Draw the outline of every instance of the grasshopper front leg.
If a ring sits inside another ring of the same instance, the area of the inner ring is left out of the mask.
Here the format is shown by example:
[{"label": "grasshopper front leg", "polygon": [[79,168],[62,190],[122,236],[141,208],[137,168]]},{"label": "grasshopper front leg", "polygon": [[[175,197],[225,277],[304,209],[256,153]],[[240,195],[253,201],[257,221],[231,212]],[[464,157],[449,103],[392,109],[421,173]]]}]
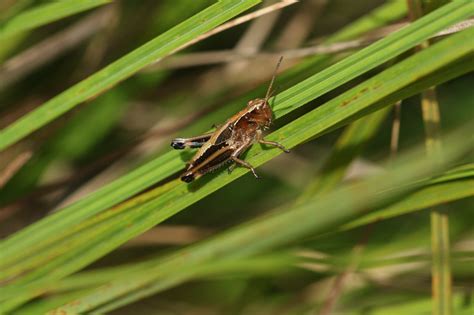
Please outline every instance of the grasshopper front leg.
[{"label": "grasshopper front leg", "polygon": [[199,148],[211,138],[212,134],[213,133],[208,133],[210,134],[206,134],[199,136],[187,138],[176,138],[172,140],[171,145],[174,149],[178,149],[179,150],[187,148]]},{"label": "grasshopper front leg", "polygon": [[284,146],[277,142],[272,141],[268,141],[263,138],[263,136],[262,132],[258,132],[257,135],[257,141],[261,144],[269,145],[280,149],[286,153],[288,153],[291,151],[287,149]]},{"label": "grasshopper front leg", "polygon": [[268,145],[276,147],[280,149],[286,153],[290,153],[290,150],[286,149],[284,146],[277,142],[271,141],[267,141],[263,138],[257,141],[261,144],[263,144]]}]

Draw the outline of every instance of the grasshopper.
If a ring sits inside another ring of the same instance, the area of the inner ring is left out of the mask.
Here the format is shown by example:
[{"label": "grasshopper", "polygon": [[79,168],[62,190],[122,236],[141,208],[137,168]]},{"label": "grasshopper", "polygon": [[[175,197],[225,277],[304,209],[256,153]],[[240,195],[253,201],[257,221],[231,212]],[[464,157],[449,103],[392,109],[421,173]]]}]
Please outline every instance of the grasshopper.
[{"label": "grasshopper", "polygon": [[278,62],[266,93],[265,98],[259,98],[249,101],[245,108],[230,118],[223,124],[216,128],[214,132],[195,137],[187,138],[177,138],[171,141],[171,145],[174,149],[199,148],[199,149],[187,165],[186,171],[180,177],[182,181],[189,183],[203,175],[216,169],[227,163],[235,162],[228,169],[230,173],[237,164],[250,169],[255,177],[259,178],[253,166],[239,157],[256,142],[266,145],[276,147],[287,153],[290,152],[285,147],[276,142],[264,140],[263,131],[269,128],[272,122],[273,113],[268,101],[272,93],[272,88],[276,75],[278,69],[282,60],[282,56]]}]

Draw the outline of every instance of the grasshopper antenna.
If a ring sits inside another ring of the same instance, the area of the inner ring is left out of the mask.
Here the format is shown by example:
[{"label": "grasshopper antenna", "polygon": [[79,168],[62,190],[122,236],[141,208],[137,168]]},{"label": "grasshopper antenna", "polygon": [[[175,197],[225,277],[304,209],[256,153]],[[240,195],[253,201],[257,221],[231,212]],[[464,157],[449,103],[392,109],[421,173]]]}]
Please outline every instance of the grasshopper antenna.
[{"label": "grasshopper antenna", "polygon": [[265,101],[269,101],[267,100],[271,97],[272,89],[274,83],[275,77],[276,79],[277,72],[283,59],[283,56],[280,56],[279,60],[276,66],[270,83],[265,97]]}]

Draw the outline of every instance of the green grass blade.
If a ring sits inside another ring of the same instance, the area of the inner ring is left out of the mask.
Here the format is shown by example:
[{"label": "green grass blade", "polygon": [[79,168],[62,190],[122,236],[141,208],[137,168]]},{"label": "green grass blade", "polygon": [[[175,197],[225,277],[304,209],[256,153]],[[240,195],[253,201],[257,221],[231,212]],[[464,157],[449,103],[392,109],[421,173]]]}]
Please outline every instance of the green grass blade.
[{"label": "green grass blade", "polygon": [[[147,194],[156,193],[151,200],[144,195],[131,201],[129,206],[116,214],[118,209],[112,209],[90,220],[89,225],[90,229],[83,232],[92,239],[83,238],[86,247],[75,247],[81,254],[72,251],[67,239],[63,246],[64,254],[58,253],[59,248],[54,249],[53,256],[60,255],[58,260],[49,263],[18,279],[18,285],[13,284],[1,292],[6,296],[25,289],[21,282],[38,281],[49,281],[60,278],[86,265],[131,238],[139,234],[244,174],[247,170],[237,169],[230,175],[222,174],[208,177],[193,187],[174,181]],[[474,48],[466,39],[473,35],[474,29],[452,36],[396,65],[318,108],[301,117],[272,134],[268,139],[279,140],[288,147],[292,147],[326,131],[343,122],[347,123],[349,118],[369,109],[386,96],[439,68],[471,52]],[[277,150],[265,150],[255,147],[250,150],[248,159],[253,165],[258,166],[281,153]],[[104,217],[112,219],[96,226],[92,225]],[[43,251],[42,256],[53,257]],[[383,105],[390,105],[391,101]],[[54,242],[59,241],[53,237]],[[82,224],[77,224],[75,229]]]},{"label": "green grass blade", "polygon": [[[463,19],[474,12],[474,4],[466,1],[457,1],[419,20],[412,25],[380,41],[319,73],[282,93],[275,100],[275,114],[278,118],[348,81],[405,51],[449,25]],[[60,212],[35,224],[6,240],[0,247],[10,257],[15,257],[15,253],[22,253],[36,243],[36,240],[31,239],[31,235],[46,239],[55,235],[61,230],[67,230],[72,226],[129,197],[174,173],[183,166],[178,152],[169,152],[106,186]]]},{"label": "green grass blade", "polygon": [[38,108],[24,116],[0,132],[0,150],[2,150],[81,103],[88,100],[109,89],[151,63],[170,54],[183,45],[255,5],[262,0],[228,1],[220,1],[195,15],[116,61],[65,91],[45,103]]},{"label": "green grass blade", "polygon": [[0,41],[4,41],[7,37],[36,28],[61,19],[105,4],[110,2],[110,0],[68,0],[64,1],[58,1],[54,3],[45,4],[26,11],[15,16],[8,20],[0,26]]}]

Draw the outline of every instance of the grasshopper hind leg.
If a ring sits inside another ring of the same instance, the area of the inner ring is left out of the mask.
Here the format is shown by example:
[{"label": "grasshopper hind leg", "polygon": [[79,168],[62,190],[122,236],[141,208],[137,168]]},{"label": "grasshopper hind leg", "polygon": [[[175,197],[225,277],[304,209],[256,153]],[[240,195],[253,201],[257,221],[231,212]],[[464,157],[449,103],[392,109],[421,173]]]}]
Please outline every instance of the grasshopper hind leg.
[{"label": "grasshopper hind leg", "polygon": [[251,144],[250,140],[249,142],[244,143],[238,147],[230,157],[230,158],[235,164],[231,165],[228,170],[230,174],[230,172],[232,172],[235,167],[236,164],[237,164],[244,167],[249,169],[257,179],[259,178],[253,166],[249,163],[239,158],[239,157]]}]

